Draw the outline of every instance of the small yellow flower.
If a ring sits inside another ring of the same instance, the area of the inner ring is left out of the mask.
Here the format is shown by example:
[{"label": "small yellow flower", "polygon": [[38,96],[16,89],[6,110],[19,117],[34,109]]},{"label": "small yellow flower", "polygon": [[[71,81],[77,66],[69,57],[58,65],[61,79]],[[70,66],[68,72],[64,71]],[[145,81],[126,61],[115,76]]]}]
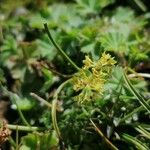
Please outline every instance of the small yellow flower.
[{"label": "small yellow flower", "polygon": [[103,53],[101,58],[96,62],[92,61],[88,56],[86,56],[84,62],[83,60],[84,65],[80,71],[76,73],[74,77],[72,78],[73,88],[76,92],[81,91],[80,94],[75,97],[75,100],[79,102],[80,103],[90,102],[90,101],[95,99],[97,96],[102,95],[102,94],[104,90],[104,85],[112,70],[112,68],[116,62],[111,56],[111,55]]},{"label": "small yellow flower", "polygon": [[83,69],[89,69],[92,65],[93,62],[92,61],[89,57],[90,56],[85,56],[85,60],[83,60],[84,65]]}]

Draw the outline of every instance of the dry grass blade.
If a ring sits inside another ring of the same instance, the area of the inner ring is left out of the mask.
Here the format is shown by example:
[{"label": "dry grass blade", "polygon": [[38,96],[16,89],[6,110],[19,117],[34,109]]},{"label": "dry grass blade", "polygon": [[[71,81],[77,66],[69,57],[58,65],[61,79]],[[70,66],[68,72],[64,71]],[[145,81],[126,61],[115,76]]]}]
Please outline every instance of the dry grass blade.
[{"label": "dry grass blade", "polygon": [[94,128],[102,138],[108,145],[110,149],[114,150],[118,150],[118,148],[109,141],[100,130],[95,124],[92,120],[91,118],[90,120]]}]

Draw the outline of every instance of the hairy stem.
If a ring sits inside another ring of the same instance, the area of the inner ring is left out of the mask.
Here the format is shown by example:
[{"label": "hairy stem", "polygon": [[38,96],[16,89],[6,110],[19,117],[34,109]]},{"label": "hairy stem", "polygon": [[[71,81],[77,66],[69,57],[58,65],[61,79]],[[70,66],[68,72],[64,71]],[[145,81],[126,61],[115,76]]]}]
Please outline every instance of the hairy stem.
[{"label": "hairy stem", "polygon": [[30,132],[33,131],[31,132],[35,131],[39,131],[40,129],[40,131],[44,129],[45,128],[35,127],[31,127],[19,125],[13,125],[9,124],[7,125],[9,129],[13,130],[24,131]]},{"label": "hairy stem", "polygon": [[52,111],[51,109],[52,115],[52,121],[55,132],[56,130],[57,136],[61,139],[62,139],[59,128],[57,123],[56,112],[57,105],[58,95],[62,89],[66,84],[70,82],[70,78],[69,80],[67,80],[60,85],[56,91],[53,98],[52,107]]},{"label": "hairy stem", "polygon": [[[51,104],[44,99],[39,96],[36,94],[31,92],[30,95],[37,100],[45,105],[50,108],[52,108],[52,104]],[[61,109],[57,107],[56,110],[59,111],[63,111]]]},{"label": "hairy stem", "polygon": [[46,24],[45,22],[44,27],[45,31],[47,34],[50,40],[55,47],[64,58],[77,70],[81,69],[69,58],[66,54],[59,46],[55,41],[52,36],[48,28],[47,22]]}]

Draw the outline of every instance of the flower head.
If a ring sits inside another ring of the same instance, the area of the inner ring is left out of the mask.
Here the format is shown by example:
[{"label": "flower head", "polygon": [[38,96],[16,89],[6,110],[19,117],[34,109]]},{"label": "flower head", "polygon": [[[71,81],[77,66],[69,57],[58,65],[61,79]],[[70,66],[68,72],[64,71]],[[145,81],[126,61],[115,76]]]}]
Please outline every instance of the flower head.
[{"label": "flower head", "polygon": [[73,89],[77,92],[82,91],[74,99],[80,103],[88,102],[94,99],[98,96],[103,94],[104,89],[104,85],[111,72],[112,68],[116,62],[111,56],[111,55],[103,53],[101,58],[97,61],[92,61],[87,55],[83,61],[84,65],[75,75],[72,79],[73,87]]}]

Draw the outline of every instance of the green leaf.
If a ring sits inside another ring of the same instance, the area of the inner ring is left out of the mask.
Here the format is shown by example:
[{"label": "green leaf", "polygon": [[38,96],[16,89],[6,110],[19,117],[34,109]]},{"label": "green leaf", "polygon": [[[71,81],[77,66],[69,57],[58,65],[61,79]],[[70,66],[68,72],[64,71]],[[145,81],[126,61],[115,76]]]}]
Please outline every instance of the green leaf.
[{"label": "green leaf", "polygon": [[118,32],[114,31],[110,32],[109,32],[103,35],[100,39],[101,44],[104,49],[109,51],[124,52],[128,51],[127,40],[124,36],[124,35]]},{"label": "green leaf", "polygon": [[93,51],[95,44],[96,43],[92,43],[87,45],[82,47],[81,50],[83,53],[89,53]]},{"label": "green leaf", "polygon": [[134,1],[137,5],[143,12],[147,11],[147,8],[142,1],[143,0],[134,0]]},{"label": "green leaf", "polygon": [[50,44],[45,41],[41,40],[38,40],[36,41],[38,46],[37,51],[38,51],[40,56],[48,58],[50,61],[53,60],[57,53],[56,49],[55,51],[54,49]]},{"label": "green leaf", "polygon": [[32,133],[31,135],[31,133],[26,136],[25,135],[22,139],[22,147],[21,145],[22,150],[23,150],[23,146],[24,147],[30,148],[30,150],[34,150],[38,148],[41,150],[48,150],[55,149],[57,147],[58,143],[58,139],[55,132],[53,130],[51,133],[47,132],[48,133]]},{"label": "green leaf", "polygon": [[54,78],[53,75],[51,71],[45,68],[42,68],[42,72],[45,80],[45,82],[41,90],[41,92],[45,92],[46,91],[50,88],[53,83],[54,79],[53,81]]},{"label": "green leaf", "polygon": [[111,4],[116,0],[76,0],[77,3],[79,8],[83,11],[80,11],[84,14],[95,14],[99,13],[102,9],[103,8],[110,4]]},{"label": "green leaf", "polygon": [[17,108],[16,104],[16,102],[20,110],[22,110],[26,111],[32,109],[34,105],[34,101],[33,100],[26,97],[21,97],[18,95],[14,93],[10,92],[9,93],[10,99],[11,99],[13,104],[12,107],[14,107],[15,110]]},{"label": "green leaf", "polygon": [[22,145],[19,150],[31,150],[31,148],[25,145]]},{"label": "green leaf", "polygon": [[42,18],[40,14],[34,14],[34,15],[30,17],[30,22],[29,23],[32,28],[37,28],[42,29],[43,27],[43,23],[46,22],[46,18],[45,20],[43,17]]}]

